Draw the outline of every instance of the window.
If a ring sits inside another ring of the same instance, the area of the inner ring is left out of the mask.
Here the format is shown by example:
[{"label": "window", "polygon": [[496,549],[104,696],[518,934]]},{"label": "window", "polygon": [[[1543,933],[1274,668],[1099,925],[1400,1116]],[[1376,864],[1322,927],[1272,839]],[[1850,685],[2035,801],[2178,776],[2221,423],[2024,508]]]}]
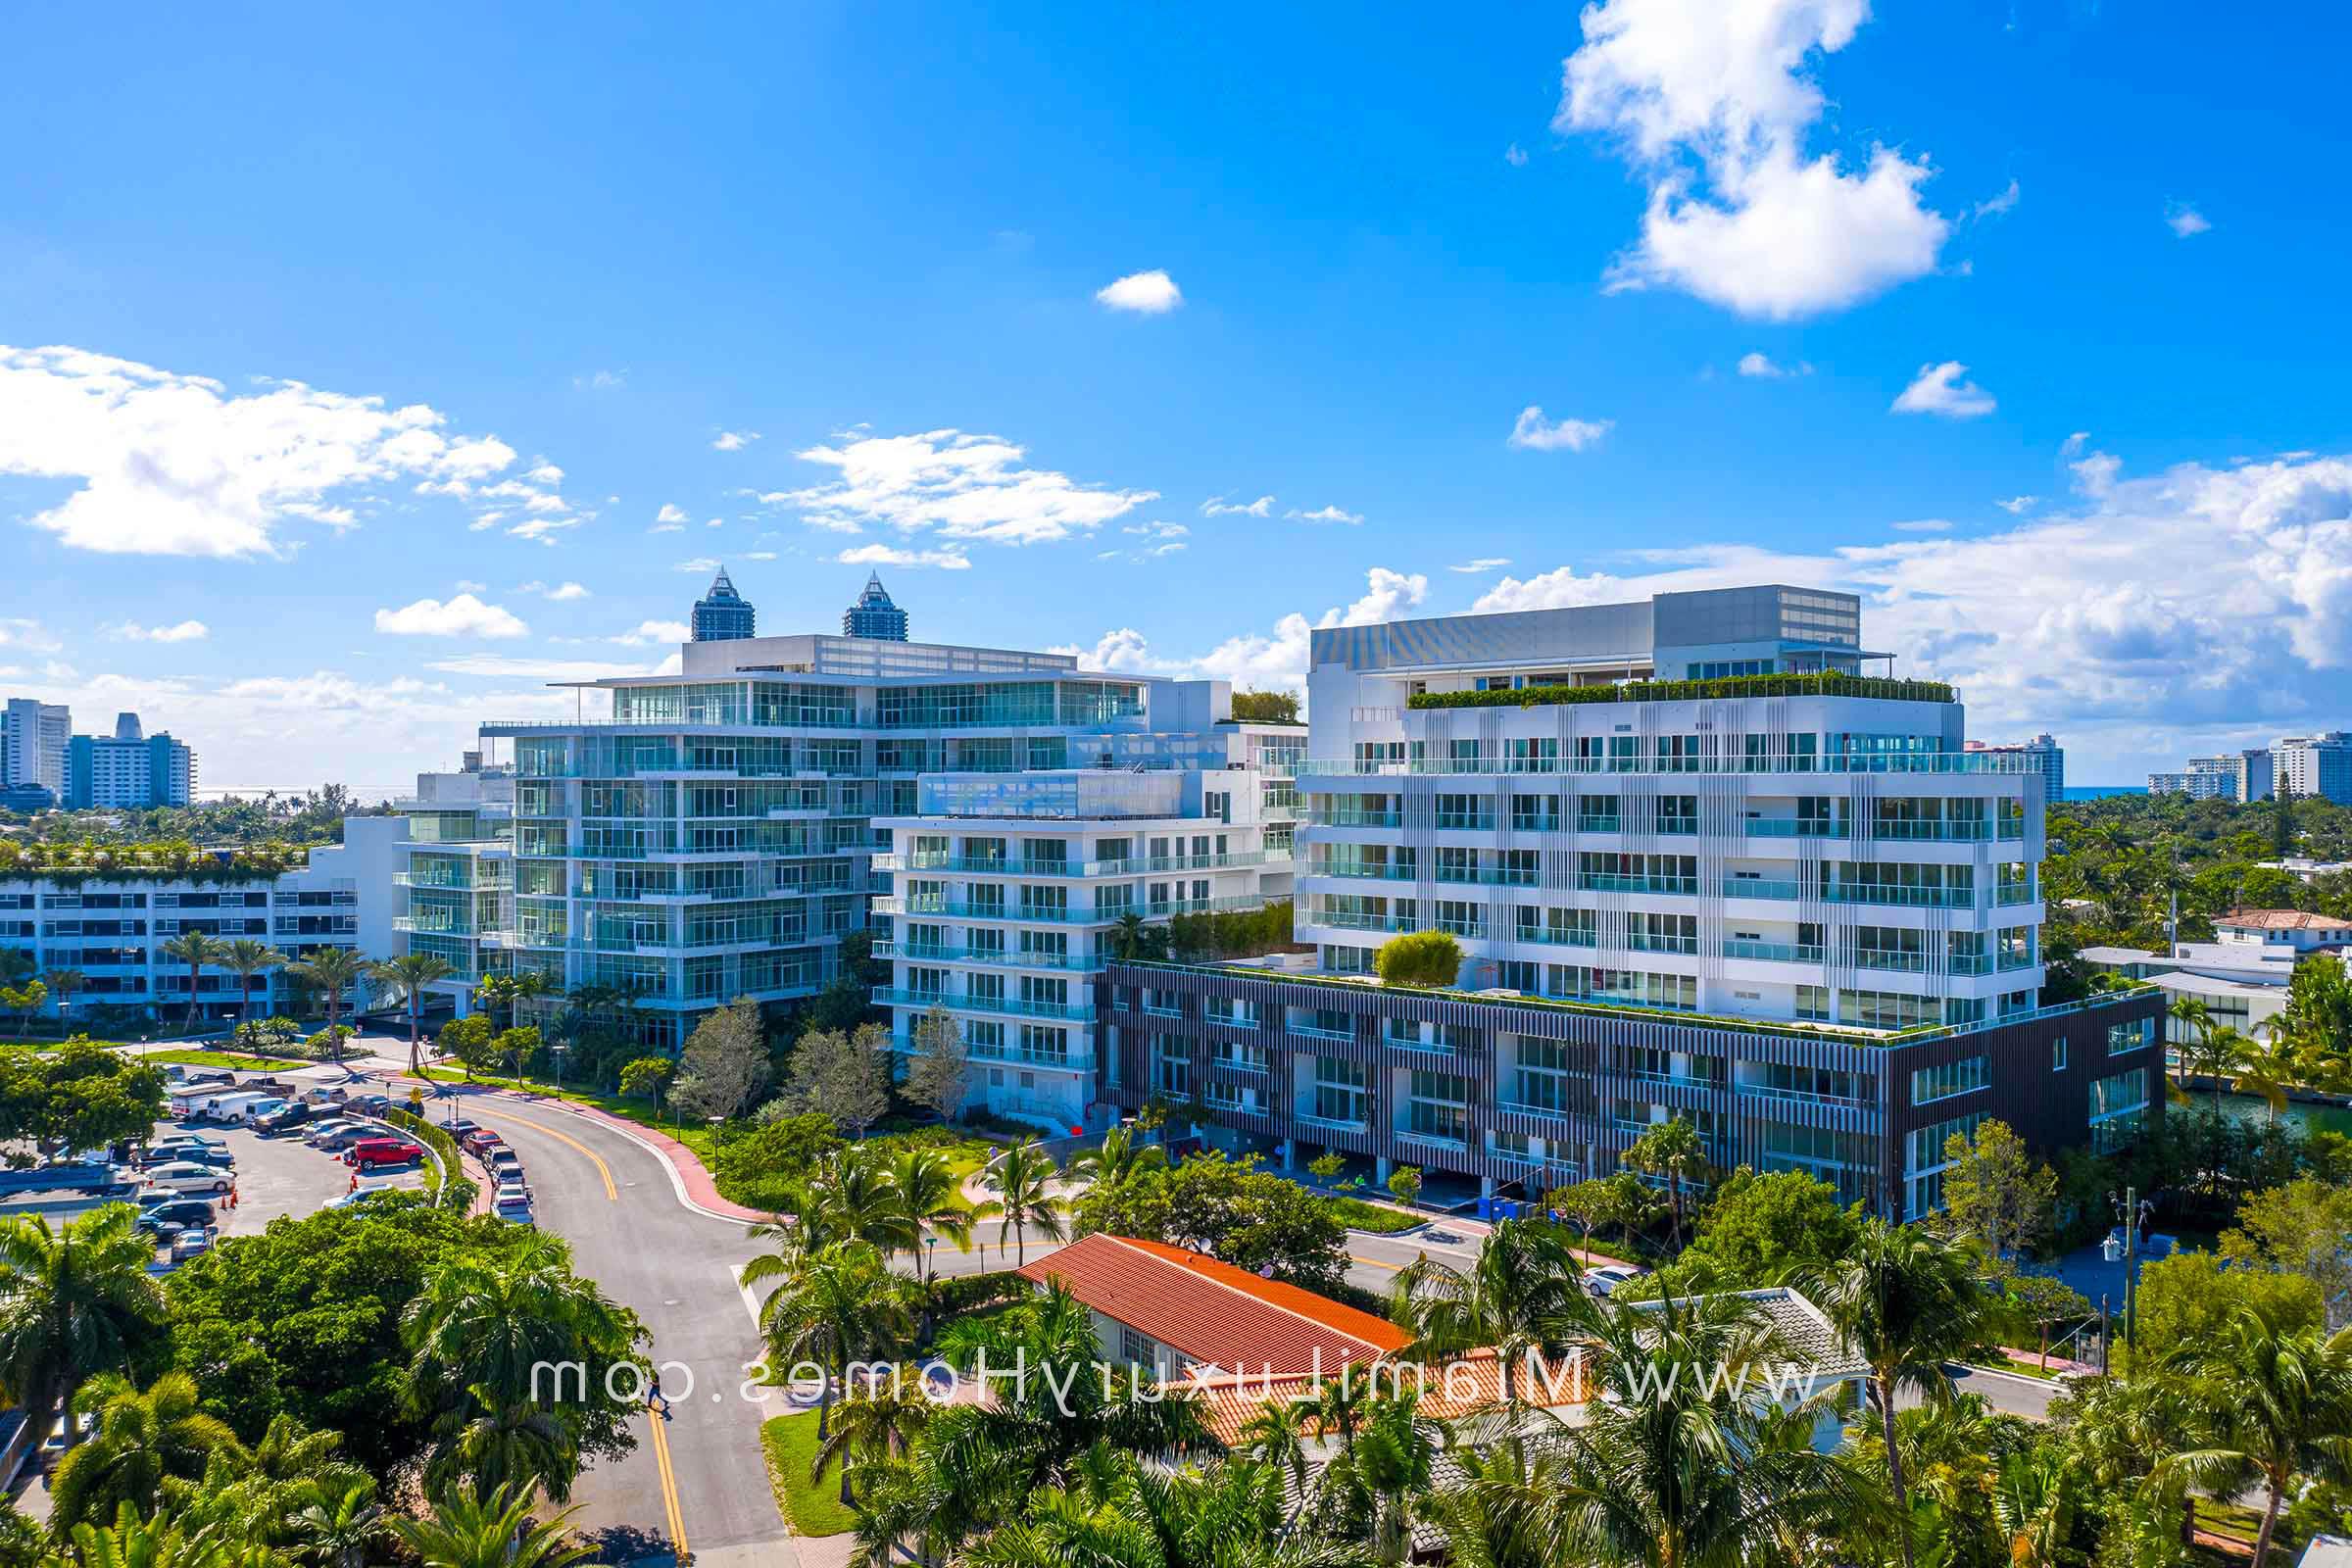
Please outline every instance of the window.
[{"label": "window", "polygon": [[1119,1352],[1122,1360],[1133,1367],[1152,1367],[1156,1365],[1157,1348],[1155,1342],[1127,1325],[1120,1324]]},{"label": "window", "polygon": [[2088,1118],[2093,1152],[2107,1153],[2133,1142],[2144,1128],[2149,1101],[2149,1070],[2143,1066],[2092,1081],[2088,1099]]},{"label": "window", "polygon": [[1921,1219],[1943,1205],[1944,1175],[1949,1165],[1944,1149],[1953,1136],[1972,1140],[1979,1125],[1986,1118],[1984,1112],[1974,1112],[1912,1131],[1906,1141],[1906,1219]]},{"label": "window", "polygon": [[2066,1070],[2068,1063],[2068,1043],[2066,1037],[2060,1036],[2052,1044],[2052,1072],[2062,1072]]},{"label": "window", "polygon": [[1192,1096],[1192,1062],[1188,1048],[1181,1042],[1161,1035],[1152,1041],[1152,1085],[1153,1092],[1175,1101],[1189,1101]]},{"label": "window", "polygon": [[1468,1134],[1468,1103],[1470,1089],[1468,1080],[1451,1075],[1414,1070],[1410,1075],[1407,1131],[1416,1136],[1455,1143],[1466,1143]]},{"label": "window", "polygon": [[1366,1065],[1318,1055],[1314,1060],[1312,1114],[1318,1120],[1359,1124],[1367,1120],[1369,1070]]},{"label": "window", "polygon": [[1988,1084],[1988,1058],[1982,1054],[1948,1063],[1917,1069],[1911,1073],[1910,1102],[1916,1106],[1975,1092]]}]

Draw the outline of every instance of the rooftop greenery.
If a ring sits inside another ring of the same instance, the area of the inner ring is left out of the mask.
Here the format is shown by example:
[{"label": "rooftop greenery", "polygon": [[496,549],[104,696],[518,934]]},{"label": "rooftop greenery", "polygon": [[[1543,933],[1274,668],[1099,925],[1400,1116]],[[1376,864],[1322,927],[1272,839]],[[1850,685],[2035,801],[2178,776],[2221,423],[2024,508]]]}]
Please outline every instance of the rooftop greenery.
[{"label": "rooftop greenery", "polygon": [[1509,690],[1430,692],[1413,695],[1407,705],[1414,710],[1544,706],[1562,704],[1685,701],[1727,698],[1821,696],[1867,698],[1897,701],[1948,703],[1958,700],[1952,686],[1942,682],[1826,673],[1822,674],[1777,674],[1668,681],[1649,680],[1598,686],[1549,685]]},{"label": "rooftop greenery", "polygon": [[282,841],[214,848],[180,838],[129,843],[89,839],[29,842],[0,836],[0,879],[34,877],[61,882],[187,880],[237,883],[269,879],[306,866],[310,847]]},{"label": "rooftop greenery", "polygon": [[[1132,966],[1330,987],[1357,994],[1372,990],[1387,995],[1419,996],[1441,1001],[1539,1008],[1618,1018],[1646,1023],[1719,1028],[1778,1037],[1825,1039],[1865,1046],[1894,1046],[1946,1037],[2019,1021],[2021,1015],[1985,1019],[1982,1024],[1921,1026],[1897,1031],[1876,1031],[1845,1025],[1764,1019],[1620,1004],[1575,1001],[1518,993],[1493,994],[1443,987],[1422,987],[1384,983],[1369,975],[1360,978],[1270,969],[1259,971],[1237,964],[1198,964],[1130,959]],[[2086,1009],[2160,992],[2152,983],[2119,980],[2109,982],[2115,989],[2022,1016]]]}]

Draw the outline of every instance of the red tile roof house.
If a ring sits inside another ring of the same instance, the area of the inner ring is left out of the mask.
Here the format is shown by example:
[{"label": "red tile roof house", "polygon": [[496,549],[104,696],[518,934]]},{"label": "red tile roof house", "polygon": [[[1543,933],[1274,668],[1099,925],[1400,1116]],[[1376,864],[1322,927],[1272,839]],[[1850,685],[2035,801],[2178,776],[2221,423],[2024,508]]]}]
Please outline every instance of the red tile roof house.
[{"label": "red tile roof house", "polygon": [[[1093,1315],[1102,1357],[1107,1362],[1151,1367],[1162,1383],[1181,1386],[1201,1401],[1203,1421],[1218,1443],[1232,1448],[1250,1418],[1268,1403],[1289,1403],[1336,1377],[1378,1378],[1378,1390],[1418,1387],[1424,1414],[1448,1421],[1499,1400],[1499,1366],[1492,1349],[1482,1349],[1442,1365],[1418,1369],[1396,1361],[1411,1336],[1383,1318],[1189,1250],[1154,1242],[1096,1234],[1016,1271],[1041,1288],[1058,1280]],[[1842,1348],[1820,1311],[1794,1291],[1744,1292],[1773,1322],[1792,1360],[1811,1366],[1823,1391],[1862,1376],[1861,1363]],[[1583,1362],[1570,1360],[1521,1368],[1517,1392],[1574,1425],[1590,1394]],[[1839,1430],[1833,1416],[1815,1433],[1818,1446],[1835,1447]]]}]

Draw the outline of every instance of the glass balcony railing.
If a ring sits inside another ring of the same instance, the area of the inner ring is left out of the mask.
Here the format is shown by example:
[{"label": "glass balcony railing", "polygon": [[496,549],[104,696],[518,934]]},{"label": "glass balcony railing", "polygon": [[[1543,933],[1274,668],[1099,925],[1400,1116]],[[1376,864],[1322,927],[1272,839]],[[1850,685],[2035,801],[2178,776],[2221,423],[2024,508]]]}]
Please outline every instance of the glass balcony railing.
[{"label": "glass balcony railing", "polygon": [[1303,869],[1303,874],[1313,876],[1376,880],[1414,880],[1418,873],[1414,866],[1384,863],[1356,862],[1310,862]]},{"label": "glass balcony railing", "polygon": [[1766,942],[1746,939],[1727,939],[1721,944],[1725,957],[1817,965],[1824,961],[1825,950],[1822,946]]},{"label": "glass balcony railing", "polygon": [[1541,875],[1537,868],[1459,866],[1440,865],[1435,869],[1434,880],[1441,883],[1494,886],[1536,886]]},{"label": "glass balcony railing", "polygon": [[1025,860],[1017,858],[973,858],[924,852],[874,855],[874,869],[893,872],[942,871],[1017,877],[1089,879],[1168,872],[1235,868],[1289,862],[1288,853],[1255,851],[1222,854],[1148,857],[1099,860]]},{"label": "glass balcony railing", "polygon": [[1595,930],[1539,926],[1535,927],[1521,926],[1514,931],[1513,940],[1524,943],[1578,947],[1593,947],[1597,945],[1597,935]]},{"label": "glass balcony railing", "polygon": [[1577,879],[1577,888],[1588,891],[1695,895],[1697,891],[1697,877],[1630,875],[1579,872]]},{"label": "glass balcony railing", "polygon": [[919,992],[878,987],[871,995],[878,1005],[926,1009],[936,1004],[957,1011],[973,1011],[1070,1020],[1089,1020],[1095,1015],[1091,1003],[1067,1003],[1029,1002],[1010,998],[980,998],[964,995]]},{"label": "glass balcony railing", "polygon": [[1740,830],[1748,837],[1843,839],[1849,836],[1847,824],[1838,821],[1809,818],[1743,818]]},{"label": "glass balcony railing", "polygon": [[1025,969],[1099,972],[1108,959],[1105,955],[1054,954],[1000,949],[980,949],[876,942],[871,949],[875,958],[984,964]]}]

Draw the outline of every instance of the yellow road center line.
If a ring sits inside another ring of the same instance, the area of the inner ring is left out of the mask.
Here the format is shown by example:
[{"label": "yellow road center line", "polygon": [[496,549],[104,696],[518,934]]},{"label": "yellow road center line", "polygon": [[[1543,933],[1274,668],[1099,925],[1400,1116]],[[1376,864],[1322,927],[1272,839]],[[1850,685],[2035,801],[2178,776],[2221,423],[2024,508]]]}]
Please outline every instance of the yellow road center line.
[{"label": "yellow road center line", "polygon": [[683,1524],[682,1507],[677,1490],[674,1471],[665,1436],[665,1419],[649,1410],[648,1417],[675,1560],[682,1565],[687,1560],[690,1551]]},{"label": "yellow road center line", "polygon": [[1348,1254],[1351,1262],[1393,1272],[1401,1271],[1406,1265],[1402,1263],[1369,1257],[1358,1254]]},{"label": "yellow road center line", "polygon": [[584,1154],[594,1163],[601,1177],[605,1192],[609,1200],[617,1200],[617,1192],[610,1168],[603,1158],[585,1145],[565,1134],[544,1124],[514,1115],[511,1119],[547,1135]]}]

